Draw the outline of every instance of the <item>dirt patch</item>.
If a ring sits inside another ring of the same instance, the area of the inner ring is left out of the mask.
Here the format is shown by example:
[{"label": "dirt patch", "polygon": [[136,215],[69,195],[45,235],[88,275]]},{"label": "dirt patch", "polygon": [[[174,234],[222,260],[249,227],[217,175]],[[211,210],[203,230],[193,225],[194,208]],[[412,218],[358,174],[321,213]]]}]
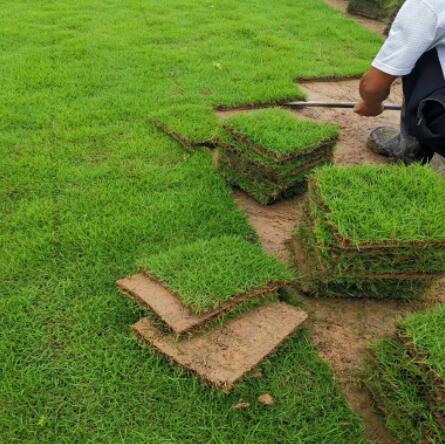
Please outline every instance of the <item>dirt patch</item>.
[{"label": "dirt patch", "polygon": [[131,297],[144,308],[152,311],[161,319],[165,322],[168,328],[178,335],[180,335],[198,328],[220,316],[237,305],[252,299],[263,297],[272,294],[278,290],[280,285],[273,283],[270,285],[236,296],[231,300],[223,304],[219,308],[199,315],[195,313],[181,302],[178,297],[171,292],[158,282],[143,274],[139,274],[117,281],[117,284],[122,291]]},{"label": "dirt patch", "polygon": [[241,380],[245,374],[252,370],[278,348],[280,344],[299,328],[307,318],[307,314],[303,310],[281,302],[276,302],[246,313],[242,316],[231,321],[221,328],[178,341],[174,336],[163,335],[148,319],[143,319],[132,327],[140,339],[154,348],[171,360],[189,370],[194,372],[202,379],[215,387],[228,391],[232,389],[235,383]]}]

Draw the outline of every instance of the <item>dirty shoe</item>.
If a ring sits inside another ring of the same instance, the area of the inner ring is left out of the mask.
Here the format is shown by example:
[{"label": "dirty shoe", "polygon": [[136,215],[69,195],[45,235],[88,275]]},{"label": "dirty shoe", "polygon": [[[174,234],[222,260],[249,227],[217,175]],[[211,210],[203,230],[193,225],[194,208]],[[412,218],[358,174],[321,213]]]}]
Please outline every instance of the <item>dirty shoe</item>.
[{"label": "dirty shoe", "polygon": [[380,127],[375,129],[370,133],[367,144],[368,148],[375,153],[388,157],[395,157],[394,154],[399,152],[400,146],[400,131],[394,128],[386,127]]},{"label": "dirty shoe", "polygon": [[389,157],[395,161],[402,161],[408,164],[422,160],[423,150],[416,138],[408,135],[402,135],[398,129],[387,127],[379,127],[372,131],[368,139],[367,145],[370,150],[378,154]]},{"label": "dirty shoe", "polygon": [[432,169],[436,171],[445,179],[445,157],[442,156],[436,153],[433,157],[430,164]]}]

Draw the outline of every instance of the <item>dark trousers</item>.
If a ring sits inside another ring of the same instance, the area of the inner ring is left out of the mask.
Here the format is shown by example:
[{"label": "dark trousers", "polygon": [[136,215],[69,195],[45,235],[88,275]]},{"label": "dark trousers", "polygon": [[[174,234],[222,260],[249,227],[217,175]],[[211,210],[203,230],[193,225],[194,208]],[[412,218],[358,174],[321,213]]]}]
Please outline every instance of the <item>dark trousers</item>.
[{"label": "dark trousers", "polygon": [[437,50],[433,49],[424,54],[419,60],[411,74],[403,77],[404,105],[402,119],[401,132],[417,138],[423,150],[422,156],[424,161],[430,161],[435,153],[445,156],[445,77],[438,57]]}]

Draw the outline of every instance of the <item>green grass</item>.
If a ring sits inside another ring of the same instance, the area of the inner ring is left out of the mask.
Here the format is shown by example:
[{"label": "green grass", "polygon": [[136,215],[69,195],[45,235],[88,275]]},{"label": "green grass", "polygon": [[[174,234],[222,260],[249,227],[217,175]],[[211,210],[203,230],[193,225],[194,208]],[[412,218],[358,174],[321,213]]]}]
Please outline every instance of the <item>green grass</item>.
[{"label": "green grass", "polygon": [[263,252],[261,246],[244,240],[239,237],[231,237],[225,236],[196,242],[172,249],[154,256],[143,257],[139,262],[142,269],[154,276],[181,299],[185,305],[189,306],[195,311],[200,313],[214,309],[238,295],[257,289],[287,283],[295,279],[295,275],[275,258]]},{"label": "green grass", "polygon": [[341,236],[358,246],[362,243],[378,243],[445,242],[445,225],[440,222],[445,219],[445,183],[437,173],[433,172],[430,168],[418,165],[414,165],[407,168],[403,166],[358,166],[347,168],[342,168],[331,166],[320,168],[314,178],[323,203],[329,210],[328,218],[335,226]]},{"label": "green grass", "polygon": [[181,104],[161,108],[159,111],[151,113],[150,117],[155,124],[159,124],[163,130],[176,136],[183,145],[190,148],[194,145],[199,145],[212,144],[216,141],[219,130],[219,123],[216,115],[208,105],[203,106],[197,105]]},{"label": "green grass", "polygon": [[272,183],[250,177],[246,174],[235,170],[224,158],[221,158],[219,162],[219,171],[228,183],[241,189],[251,196],[253,198],[264,205],[270,204],[278,200],[292,197],[303,194],[307,189],[307,182],[304,174],[302,177],[302,182],[297,183],[290,187],[284,188]]},{"label": "green grass", "polygon": [[288,111],[277,108],[271,108],[246,114],[242,113],[231,116],[224,121],[224,127],[234,134],[236,138],[240,137],[249,144],[274,158],[281,159],[289,159],[314,150],[326,143],[330,143],[338,138],[340,132],[336,126],[307,120],[297,119]]},{"label": "green grass", "polygon": [[263,153],[254,150],[245,145],[240,143],[227,131],[222,128],[217,138],[220,149],[228,154],[236,155],[243,159],[243,162],[248,162],[254,167],[262,170],[276,180],[283,180],[294,174],[296,170],[302,170],[306,165],[323,160],[332,160],[334,148],[334,145],[329,146],[325,146],[320,149],[308,154],[303,155],[291,160],[278,160],[271,158]]},{"label": "green grass", "polygon": [[[309,264],[306,270],[300,270],[305,286],[310,292],[319,296],[338,297],[362,297],[382,299],[390,298],[404,300],[418,299],[424,296],[431,287],[433,282],[445,271],[445,248],[441,246],[429,248],[402,248],[398,247],[381,249],[377,248],[363,249],[359,246],[349,249],[339,248],[337,240],[332,231],[332,226],[328,224],[326,212],[319,206],[314,187],[311,183],[304,208],[302,221],[295,230],[294,235],[300,243]],[[324,166],[315,173],[316,179]]]},{"label": "green grass", "polygon": [[[318,1],[288,0],[205,1],[71,0],[32,2],[6,0],[0,11],[1,62],[0,79],[0,208],[1,216],[0,295],[0,440],[7,442],[75,442],[178,443],[363,442],[362,427],[335,387],[331,374],[305,335],[296,337],[275,357],[263,365],[265,378],[243,382],[229,397],[201,386],[197,380],[136,344],[129,327],[140,318],[117,291],[114,280],[130,275],[139,257],[200,240],[233,235],[254,239],[255,233],[231,198],[230,191],[212,165],[209,152],[201,151],[191,155],[148,122],[148,116],[172,106],[195,105],[210,108],[302,97],[294,78],[353,76],[365,72],[382,39]],[[202,131],[185,113],[180,117],[200,140],[214,137],[210,127]],[[274,395],[277,404],[267,409],[254,401],[265,391]],[[252,408],[241,412],[230,408],[241,399],[252,403]]]},{"label": "green grass", "polygon": [[350,276],[355,273],[380,274],[396,273],[401,274],[406,273],[410,274],[425,273],[445,273],[445,247],[420,248],[368,249],[353,249],[347,250],[337,247],[337,241],[326,219],[326,215],[317,203],[310,189],[309,194],[310,199],[306,201],[304,212],[305,219],[304,224],[305,237],[309,237],[311,244],[325,264],[330,273],[342,275],[348,274]]},{"label": "green grass", "polygon": [[375,344],[372,349],[376,361],[368,369],[365,376],[365,382],[375,397],[378,406],[384,414],[386,427],[393,433],[399,443],[416,444],[422,442],[445,443],[445,433],[435,418],[431,410],[422,387],[425,383],[425,375],[412,360],[401,342],[395,339],[381,341]]},{"label": "green grass", "polygon": [[434,311],[426,313],[418,313],[407,318],[401,323],[401,327],[403,334],[412,345],[419,359],[425,367],[434,374],[438,385],[442,386],[442,391],[445,392],[445,340],[444,336],[445,324],[445,306],[438,306]]},{"label": "green grass", "polygon": [[302,171],[300,171],[283,179],[279,180],[269,176],[268,173],[258,169],[243,158],[230,153],[226,153],[221,150],[220,149],[218,161],[220,165],[224,165],[226,168],[230,168],[248,178],[253,182],[258,183],[265,187],[270,187],[275,193],[275,190],[279,191],[288,189],[302,182],[306,181],[308,176],[313,172],[313,169],[309,169]]}]

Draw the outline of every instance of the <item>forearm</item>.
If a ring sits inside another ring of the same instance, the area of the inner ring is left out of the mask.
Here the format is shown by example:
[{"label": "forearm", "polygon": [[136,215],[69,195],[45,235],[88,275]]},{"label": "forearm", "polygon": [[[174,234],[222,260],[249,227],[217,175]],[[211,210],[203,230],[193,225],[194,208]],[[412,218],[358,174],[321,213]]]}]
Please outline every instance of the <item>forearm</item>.
[{"label": "forearm", "polygon": [[365,74],[361,79],[359,92],[364,102],[370,106],[375,106],[379,105],[388,98],[392,84],[396,78],[396,77],[384,73],[374,68],[373,68]]},{"label": "forearm", "polygon": [[362,100],[363,101],[358,102],[355,108],[356,113],[362,116],[376,116],[382,113],[384,109],[383,101],[387,99],[390,93],[391,85],[397,77],[385,73],[375,68],[371,68],[362,78],[359,90]]}]

